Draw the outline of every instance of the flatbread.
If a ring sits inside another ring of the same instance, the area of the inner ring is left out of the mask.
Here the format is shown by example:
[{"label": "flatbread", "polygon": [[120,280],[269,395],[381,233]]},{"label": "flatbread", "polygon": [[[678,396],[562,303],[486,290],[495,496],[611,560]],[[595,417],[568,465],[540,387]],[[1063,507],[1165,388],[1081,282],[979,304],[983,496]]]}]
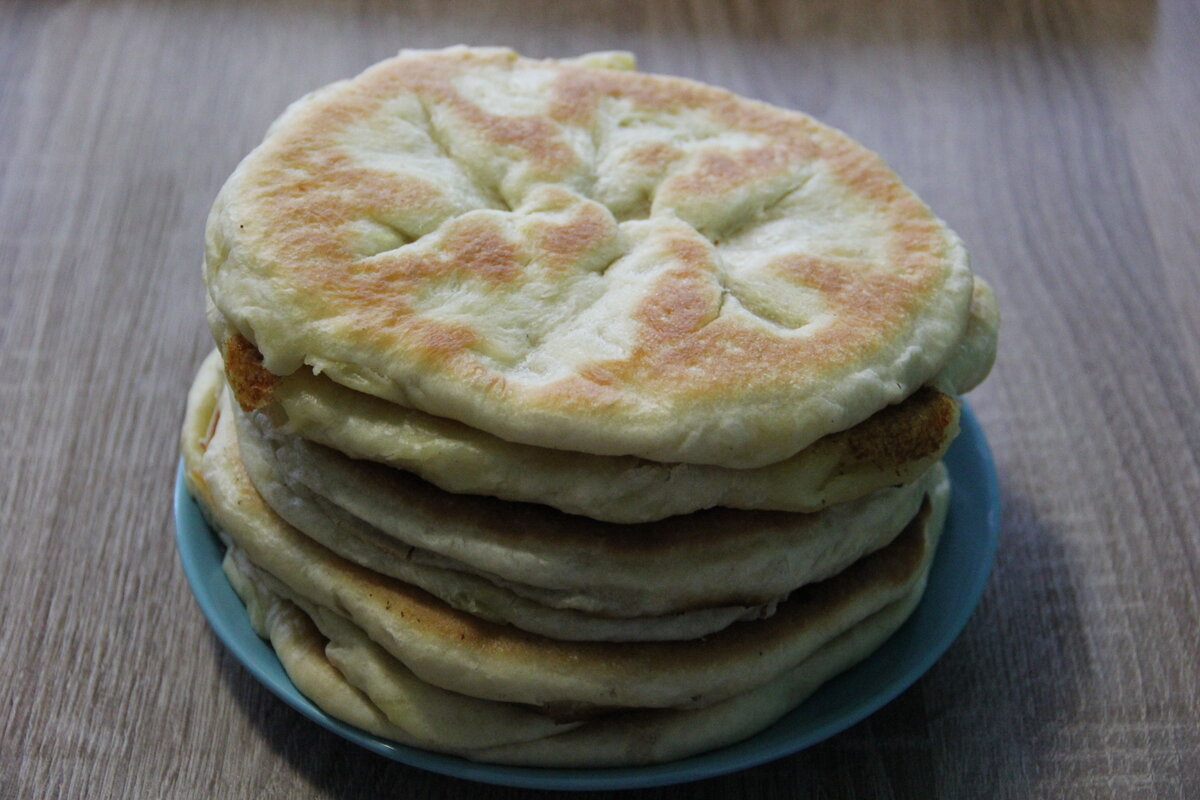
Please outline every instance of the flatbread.
[{"label": "flatbread", "polygon": [[[472,573],[543,606],[612,617],[644,617],[723,607],[747,608],[771,604],[801,585],[829,577],[893,540],[915,515],[925,494],[947,479],[940,465],[916,481],[812,514],[715,510],[640,525],[618,526],[533,506],[470,496],[450,495],[404,473],[351,459],[311,443],[274,432],[261,416],[246,417],[226,402],[222,408],[238,423],[241,457],[252,483],[271,508],[301,531],[349,559],[411,582],[414,564]],[[491,594],[470,598],[483,605]],[[505,614],[498,605],[491,604],[492,614]]]},{"label": "flatbread", "polygon": [[[405,744],[493,763],[564,767],[605,767],[666,762],[729,744],[763,729],[808,697],[820,685],[872,653],[909,615],[922,595],[923,585],[821,647],[800,665],[758,688],[699,710],[661,710],[614,713],[584,721],[560,722],[512,704],[483,701],[448,692],[421,681],[355,626],[327,610],[308,607],[326,623],[324,632],[301,608],[271,592],[262,576],[234,546],[228,551],[224,565],[226,574],[246,605],[257,633],[269,639],[294,684],[306,696],[332,716],[378,736]],[[510,742],[479,745],[479,736],[506,736]],[[541,736],[530,735],[548,727],[552,729]]]},{"label": "flatbread", "polygon": [[244,342],[262,357],[262,376],[237,389],[249,407],[269,396],[271,380],[307,366],[352,389],[460,422],[504,439],[545,448],[747,469],[778,462],[912,394],[960,357],[975,285],[962,243],[877,157],[847,137],[807,117],[690,81],[631,72],[629,57],[537,62],[500,49],[453,48],[442,51],[409,51],[293,104],[228,180],[209,215],[205,272],[215,334],[226,352]]},{"label": "flatbread", "polygon": [[[654,641],[694,639],[717,632],[735,622],[770,616],[779,598],[755,604],[717,606],[639,615],[635,605],[604,604],[593,599],[563,603],[562,593],[517,585],[496,575],[433,552],[400,542],[304,487],[291,488],[270,479],[257,478],[256,488],[270,507],[299,530],[343,558],[426,591],[456,609],[556,639],[583,641]],[[243,447],[248,474],[271,469],[257,457],[255,448]],[[599,607],[604,613],[589,613],[574,606]],[[656,609],[665,604],[656,600]]]},{"label": "flatbread", "polygon": [[[601,456],[512,443],[470,427],[346,388],[305,368],[279,380],[272,388],[267,412],[276,430],[333,448],[354,459],[374,461],[409,472],[447,491],[541,504],[594,519],[620,523],[648,522],[714,507],[810,512],[862,497],[879,489],[914,481],[940,459],[958,432],[959,405],[954,397],[929,386],[846,431],[825,436],[786,460],[755,469],[740,470],[709,465],[669,464],[628,456]],[[236,375],[248,371],[233,363],[228,370]],[[232,358],[246,351],[233,349]]]},{"label": "flatbread", "polygon": [[[557,639],[588,641],[654,641],[695,639],[718,631],[735,622],[764,617],[774,612],[775,603],[707,608],[662,615],[624,618],[590,614],[567,608],[556,608],[529,599],[490,580],[471,573],[469,566],[431,553],[422,553],[384,534],[335,505],[315,495],[302,486],[290,491],[271,477],[270,468],[256,447],[243,447],[246,458],[260,474],[256,487],[270,506],[307,535],[345,559],[423,589],[453,607],[491,621],[505,623]],[[200,416],[212,421],[234,412],[228,401],[218,402],[223,385],[219,356],[214,353],[202,365],[192,397]],[[216,424],[206,424],[186,437],[191,463],[198,463]],[[190,470],[188,481],[198,487],[192,491],[199,496],[204,481],[199,471]]]},{"label": "flatbread", "polygon": [[[296,686],[331,715],[398,742],[453,752],[507,745],[541,738],[576,728],[579,722],[561,722],[526,707],[474,698],[440,689],[419,679],[374,644],[355,626],[316,606],[308,605],[307,612],[270,589],[269,579],[254,567],[235,544],[228,548],[222,568],[245,605],[251,625],[260,636],[269,640]],[[374,689],[374,701],[360,692],[342,676],[350,672]],[[326,630],[336,630],[336,641],[329,642],[313,618],[322,619]]]},{"label": "flatbread", "polygon": [[823,645],[890,604],[907,597],[922,583],[944,520],[948,486],[938,486],[919,515],[895,541],[828,580],[798,589],[769,619],[737,624],[703,640],[647,643],[561,642],[491,623],[453,609],[420,590],[348,562],[286,524],[262,500],[250,482],[239,459],[235,429],[228,415],[218,413],[215,425],[202,424],[195,418],[204,401],[189,407],[185,432],[211,431],[204,441],[186,445],[187,471],[201,475],[204,489],[198,498],[220,530],[246,552],[248,559],[302,601],[333,610],[352,622],[424,682],[478,698],[540,706],[560,716],[611,707],[700,708],[753,689],[793,669]]}]

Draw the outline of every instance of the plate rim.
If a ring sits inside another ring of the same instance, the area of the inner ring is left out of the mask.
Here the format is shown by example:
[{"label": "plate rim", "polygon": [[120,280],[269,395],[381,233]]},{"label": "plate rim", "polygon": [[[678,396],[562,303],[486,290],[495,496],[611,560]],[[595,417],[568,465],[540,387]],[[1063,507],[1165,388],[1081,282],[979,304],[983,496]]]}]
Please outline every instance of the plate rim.
[{"label": "plate rim", "polygon": [[[173,504],[176,546],[190,589],[206,620],[223,644],[254,677],[280,699],[312,721],[366,749],[400,763],[452,777],[517,788],[565,790],[600,790],[649,788],[699,780],[750,768],[801,751],[848,729],[893,700],[927,672],[957,638],[980,601],[998,549],[1001,512],[998,482],[994,461],[984,433],[969,405],[963,400],[959,433],[944,459],[951,476],[952,492],[946,528],[931,568],[928,589],[912,615],[883,645],[860,663],[821,686],[808,700],[762,731],[742,741],[718,749],[663,764],[608,768],[544,768],[488,764],[390,742],[330,717],[295,688],[269,644],[253,633],[245,609],[220,568],[223,546],[186,488],[182,457],[176,469]],[[936,637],[895,670],[882,669],[883,684],[845,706],[840,712],[806,729],[802,716],[858,677],[879,670],[891,651],[932,625]],[[953,590],[957,602],[947,607],[933,599]]]}]

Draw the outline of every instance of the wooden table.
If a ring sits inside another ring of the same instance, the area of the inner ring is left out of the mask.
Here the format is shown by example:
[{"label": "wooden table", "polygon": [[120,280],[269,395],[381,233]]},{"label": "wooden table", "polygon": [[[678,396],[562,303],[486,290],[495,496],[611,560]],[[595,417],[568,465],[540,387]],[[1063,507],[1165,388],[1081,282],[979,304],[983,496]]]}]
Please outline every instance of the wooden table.
[{"label": "wooden table", "polygon": [[878,150],[969,242],[975,268],[996,286],[1005,317],[999,362],[989,381],[970,398],[996,452],[1005,512],[998,562],[981,605],[957,643],[915,687],[868,720],[806,752],[734,775],[644,793],[647,797],[1200,798],[1200,414],[1200,11],[1195,3],[1120,0],[860,3],[692,2],[280,3],[174,2],[7,3],[0,7],[0,448],[0,797],[518,797],[523,792],[440,777],[375,757],[309,723],[262,688],[212,635],[188,590],[174,548],[170,498],[183,400],[194,369],[211,344],[204,323],[199,265],[205,212],[223,180],[289,100],[408,46],[505,43],[536,56],[630,48],[647,70],[687,75],[815,114]]}]

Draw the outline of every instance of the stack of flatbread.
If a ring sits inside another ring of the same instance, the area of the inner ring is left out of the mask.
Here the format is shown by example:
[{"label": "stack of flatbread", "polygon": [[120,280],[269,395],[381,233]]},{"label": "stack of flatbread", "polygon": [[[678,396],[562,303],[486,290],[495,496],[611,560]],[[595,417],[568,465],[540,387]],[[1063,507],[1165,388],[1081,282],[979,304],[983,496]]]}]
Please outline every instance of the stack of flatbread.
[{"label": "stack of flatbread", "polygon": [[188,485],[228,545],[225,572],[299,689],[333,716],[398,742],[498,763],[571,766],[623,765],[668,760],[733,742],[762,729],[882,643],[916,607],[946,514],[950,486],[940,460],[958,430],[959,395],[983,379],[993,360],[998,318],[990,289],[970,272],[962,242],[870,151],[813,119],[687,80],[636,73],[625,53],[538,62],[501,49],[413,50],[309,95],[289,108],[225,184],[208,221],[205,268],[210,324],[219,348],[203,366],[191,393],[182,439]]}]

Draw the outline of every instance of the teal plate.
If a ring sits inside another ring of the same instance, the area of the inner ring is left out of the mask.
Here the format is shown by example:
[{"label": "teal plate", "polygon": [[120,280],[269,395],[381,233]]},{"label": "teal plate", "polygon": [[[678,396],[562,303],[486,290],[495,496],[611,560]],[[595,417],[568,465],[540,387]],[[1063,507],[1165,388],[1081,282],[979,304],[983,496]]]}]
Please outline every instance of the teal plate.
[{"label": "teal plate", "polygon": [[206,523],[184,484],[182,463],[177,473],[174,501],[177,541],[184,570],[200,607],[220,639],[243,665],[271,691],[314,722],[376,753],[408,765],[459,778],[515,787],[566,790],[599,790],[650,787],[694,781],[747,768],[800,751],[846,729],[886,704],[919,678],[942,655],[962,629],[980,599],[998,544],[1000,509],[996,472],[985,437],[970,409],[963,404],[962,431],[944,458],[954,484],[946,527],[931,571],[926,593],[912,616],[883,646],[863,662],[824,685],[802,705],[765,730],[737,744],[670,763],[639,767],[599,769],[545,769],[482,764],[392,743],[331,718],[297,691],[270,647],[252,631],[244,607],[221,570],[224,547]]}]

